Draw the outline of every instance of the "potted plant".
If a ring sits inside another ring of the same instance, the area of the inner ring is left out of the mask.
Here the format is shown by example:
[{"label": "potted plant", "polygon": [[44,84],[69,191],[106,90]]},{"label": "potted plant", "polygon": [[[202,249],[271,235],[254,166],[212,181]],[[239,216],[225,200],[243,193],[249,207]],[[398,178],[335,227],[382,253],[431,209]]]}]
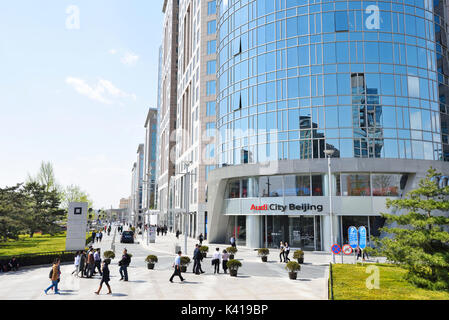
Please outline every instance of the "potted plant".
[{"label": "potted plant", "polygon": [[294,259],[298,260],[299,265],[300,264],[304,263],[304,251],[300,250],[295,250],[293,256]]},{"label": "potted plant", "polygon": [[208,250],[209,250],[209,247],[207,246],[201,246],[199,249],[204,259],[205,258],[206,258]]},{"label": "potted plant", "polygon": [[148,255],[145,260],[146,263],[147,261],[147,265],[148,269],[154,269],[155,263],[159,262],[158,261],[158,260],[157,256],[153,255]]},{"label": "potted plant", "polygon": [[115,253],[112,251],[105,251],[103,254],[104,258],[109,259],[114,259],[115,257]]},{"label": "potted plant", "polygon": [[230,260],[234,259],[234,256],[236,253],[238,251],[236,247],[231,247],[233,246],[229,247],[226,249],[227,251],[230,255]]},{"label": "potted plant", "polygon": [[181,256],[180,260],[181,266],[181,272],[184,272],[184,274],[187,270],[187,266],[188,266],[190,262],[190,258],[186,256]]},{"label": "potted plant", "polygon": [[232,276],[236,277],[237,275],[238,268],[242,266],[242,263],[239,261],[234,259],[230,259],[227,263],[227,266],[230,272],[230,276]]},{"label": "potted plant", "polygon": [[260,256],[263,262],[267,262],[267,257],[269,254],[269,249],[267,248],[262,248],[258,249],[258,256]]},{"label": "potted plant", "polygon": [[297,278],[297,271],[300,271],[301,267],[299,263],[295,261],[289,261],[286,266],[285,268],[289,271],[289,278],[292,280],[296,280]]}]

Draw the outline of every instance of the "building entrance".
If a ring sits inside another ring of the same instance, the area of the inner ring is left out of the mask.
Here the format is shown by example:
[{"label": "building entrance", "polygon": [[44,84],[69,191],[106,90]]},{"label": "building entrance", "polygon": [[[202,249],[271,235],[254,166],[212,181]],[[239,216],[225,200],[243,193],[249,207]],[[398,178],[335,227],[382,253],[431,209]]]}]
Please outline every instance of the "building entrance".
[{"label": "building entrance", "polygon": [[279,248],[281,242],[288,242],[289,246],[295,248],[300,248],[306,251],[321,251],[321,221],[320,216],[268,216],[263,219],[263,244],[267,243],[268,248]]}]

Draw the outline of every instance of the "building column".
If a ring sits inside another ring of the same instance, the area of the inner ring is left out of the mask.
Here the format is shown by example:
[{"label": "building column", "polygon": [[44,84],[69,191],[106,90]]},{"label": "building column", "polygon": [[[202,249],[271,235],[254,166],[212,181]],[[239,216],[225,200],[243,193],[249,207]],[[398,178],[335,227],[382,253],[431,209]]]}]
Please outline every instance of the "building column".
[{"label": "building column", "polygon": [[[326,215],[322,216],[322,244],[323,250],[327,252],[331,252],[331,246],[334,245],[330,243],[331,235],[331,220],[329,215]],[[338,217],[337,217],[334,212],[333,219],[334,243],[338,243],[337,242],[339,238],[339,228]]]},{"label": "building column", "polygon": [[250,248],[259,248],[261,247],[261,243],[260,243],[262,238],[261,229],[261,217],[259,216],[255,216],[249,215],[247,216],[246,217],[246,246]]}]

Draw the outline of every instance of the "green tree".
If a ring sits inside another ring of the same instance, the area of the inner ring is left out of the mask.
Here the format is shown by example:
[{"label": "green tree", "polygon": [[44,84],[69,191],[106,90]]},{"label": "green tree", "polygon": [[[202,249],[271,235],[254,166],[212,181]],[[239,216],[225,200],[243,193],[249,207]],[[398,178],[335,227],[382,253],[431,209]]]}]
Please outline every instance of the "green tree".
[{"label": "green tree", "polygon": [[46,187],[36,182],[29,182],[24,187],[24,192],[28,197],[27,202],[26,213],[21,217],[26,226],[27,232],[32,238],[35,232],[40,231],[43,233],[53,234],[60,230],[60,226],[56,223],[61,221],[66,216],[66,211],[60,208],[60,195],[55,187],[48,192]]},{"label": "green tree", "polygon": [[93,208],[93,202],[90,197],[89,194],[82,190],[79,186],[75,185],[68,185],[64,190],[62,194],[62,207],[67,210],[70,202],[87,202],[89,208]]},{"label": "green tree", "polygon": [[18,240],[20,234],[25,228],[23,217],[26,211],[27,198],[23,192],[21,184],[19,184],[13,187],[0,188],[0,241],[6,241],[10,239],[14,240]]},{"label": "green tree", "polygon": [[28,173],[28,177],[27,182],[35,182],[43,186],[45,186],[45,191],[50,191],[54,189],[56,189],[60,193],[62,188],[56,181],[54,170],[52,163],[42,161],[41,164],[39,171],[35,177],[34,177],[29,174]]},{"label": "green tree", "polygon": [[407,279],[412,283],[420,287],[439,290],[449,290],[449,233],[446,231],[449,225],[449,217],[445,216],[449,210],[449,187],[439,188],[435,178],[442,175],[431,167],[426,177],[419,182],[418,188],[406,194],[404,198],[395,200],[387,199],[387,208],[393,208],[393,212],[404,211],[404,214],[383,214],[388,225],[380,230],[393,236],[384,238],[380,241],[381,252],[391,261],[401,264],[408,270]]}]

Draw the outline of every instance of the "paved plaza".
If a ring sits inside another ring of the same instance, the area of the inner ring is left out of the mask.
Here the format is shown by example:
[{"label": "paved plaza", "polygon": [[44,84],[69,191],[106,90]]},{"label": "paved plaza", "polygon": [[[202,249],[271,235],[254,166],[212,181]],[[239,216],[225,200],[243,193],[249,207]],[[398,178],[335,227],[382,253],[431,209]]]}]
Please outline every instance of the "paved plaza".
[{"label": "paved plaza", "polygon": [[[122,299],[153,300],[166,299],[199,300],[232,300],[236,299],[249,300],[269,299],[280,300],[292,300],[327,299],[327,283],[329,254],[318,252],[305,252],[305,260],[297,280],[290,280],[284,263],[279,263],[278,250],[272,249],[267,263],[262,263],[255,250],[241,247],[235,257],[242,262],[242,266],[238,271],[238,277],[231,277],[227,274],[214,275],[210,257],[217,246],[221,251],[229,245],[222,244],[209,244],[204,240],[203,245],[209,245],[208,257],[203,260],[202,267],[206,274],[196,275],[192,273],[193,264],[188,265],[188,272],[182,275],[187,280],[181,284],[177,276],[172,284],[168,281],[173,271],[172,266],[175,255],[175,245],[179,244],[184,251],[184,239],[182,234],[178,241],[173,234],[157,237],[156,243],[147,245],[147,239],[138,234],[136,244],[120,244],[117,233],[115,244],[116,257],[110,265],[112,295],[107,295],[105,285],[99,297],[94,294],[98,287],[100,280],[99,274],[89,279],[72,276],[73,264],[65,264],[61,266],[60,295],[54,295],[50,290],[47,296],[43,290],[51,284],[48,278],[50,266],[24,268],[18,272],[11,272],[0,275],[0,299],[39,300],[65,300],[69,299],[84,300]],[[132,263],[128,269],[129,282],[120,281],[118,262],[125,246],[132,255]],[[149,254],[155,254],[160,259],[153,270],[148,270],[144,259]],[[94,247],[100,247],[103,251],[110,250],[113,237],[104,236],[102,242]],[[188,256],[192,257],[195,240],[188,239]],[[349,257],[347,262],[353,262],[353,258]]]}]

